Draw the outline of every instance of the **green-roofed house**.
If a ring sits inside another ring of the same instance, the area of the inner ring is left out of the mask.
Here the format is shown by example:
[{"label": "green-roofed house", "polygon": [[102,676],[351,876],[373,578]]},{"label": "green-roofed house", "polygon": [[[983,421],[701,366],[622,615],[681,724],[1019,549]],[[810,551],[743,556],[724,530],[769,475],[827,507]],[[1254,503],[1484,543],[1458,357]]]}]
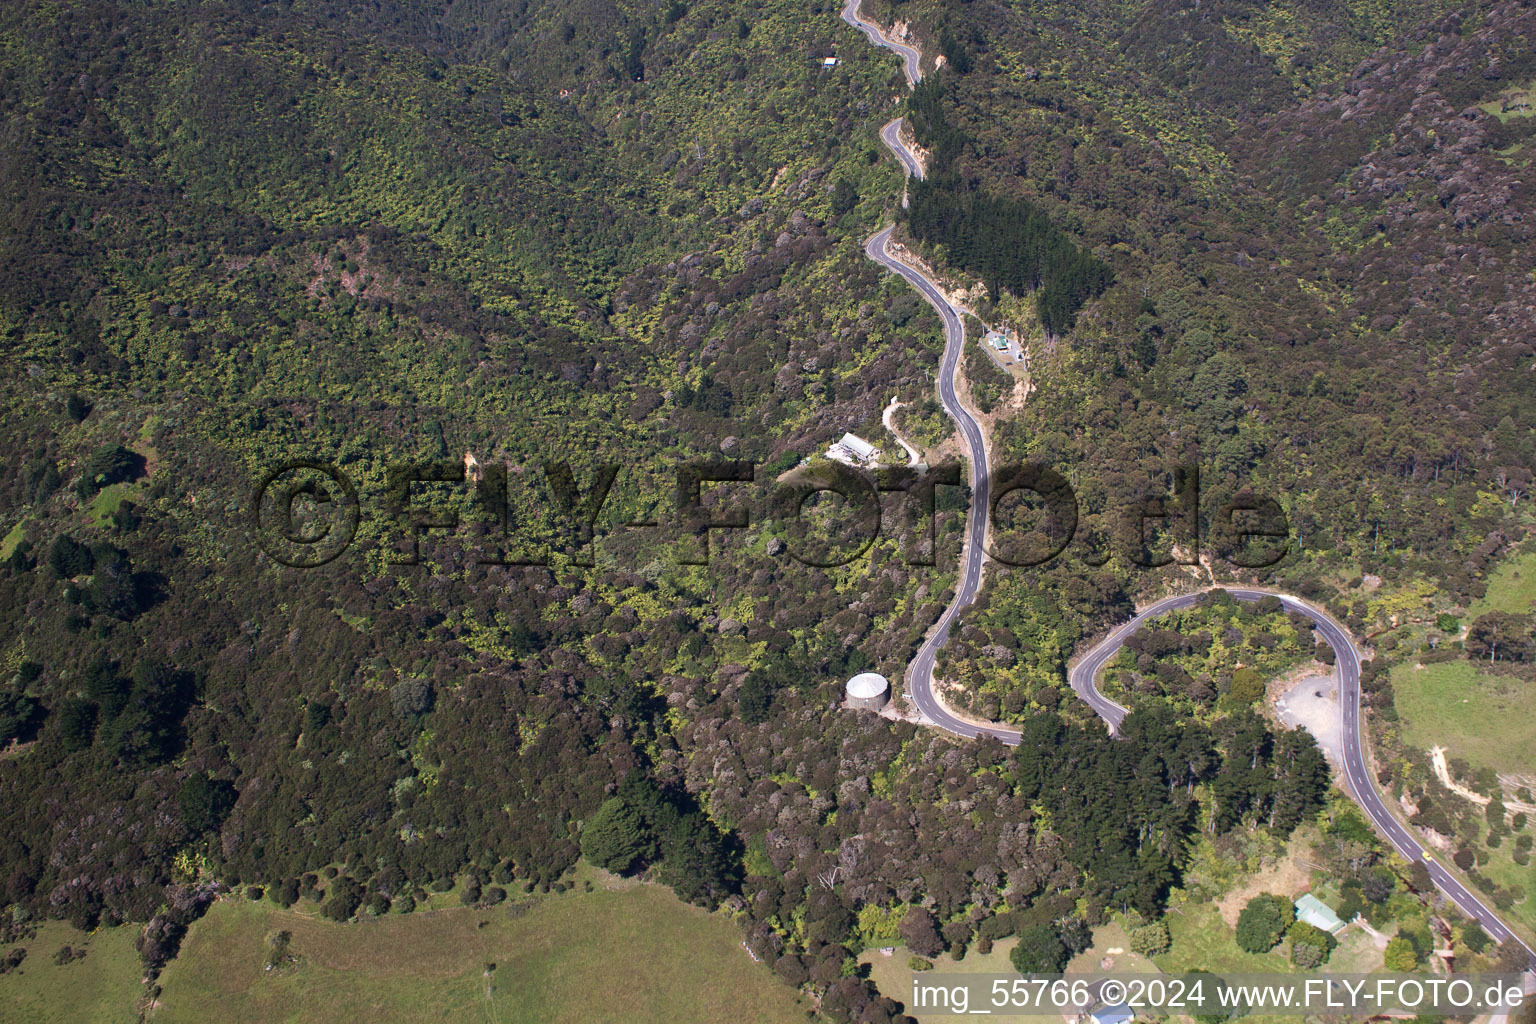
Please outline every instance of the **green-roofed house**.
[{"label": "green-roofed house", "polygon": [[1345,924],[1333,910],[1309,892],[1295,901],[1295,910],[1297,919],[1332,934],[1337,934],[1344,929]]}]

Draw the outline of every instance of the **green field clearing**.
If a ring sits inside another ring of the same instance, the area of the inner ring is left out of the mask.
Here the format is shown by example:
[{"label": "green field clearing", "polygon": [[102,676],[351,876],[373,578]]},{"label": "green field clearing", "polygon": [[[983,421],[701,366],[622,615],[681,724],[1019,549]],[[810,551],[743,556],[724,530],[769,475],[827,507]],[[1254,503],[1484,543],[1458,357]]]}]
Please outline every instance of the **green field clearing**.
[{"label": "green field clearing", "polygon": [[1536,552],[1519,555],[1501,564],[1489,578],[1486,595],[1468,608],[1468,620],[1493,611],[1524,614],[1531,611],[1536,602]]},{"label": "green field clearing", "polygon": [[[943,1024],[957,1020],[954,1014],[932,1014],[914,1013],[911,1005],[913,972],[907,964],[914,953],[904,946],[897,946],[893,955],[887,958],[876,950],[868,950],[858,958],[871,969],[869,976],[881,993],[904,1004],[907,1012],[922,1024]],[[947,953],[931,959],[934,966],[931,974],[991,974],[1016,976],[1016,972],[1009,959],[1009,954],[1017,940],[1012,937],[996,941],[990,954],[981,954],[972,947],[964,958],[957,960]],[[986,1019],[1004,1024],[1038,1023],[1045,1018],[994,1014]]]},{"label": "green field clearing", "polygon": [[[667,889],[648,885],[547,897],[520,912],[505,905],[490,909],[454,908],[341,925],[264,902],[222,901],[192,927],[177,959],[162,974],[163,995],[148,1019],[156,1024],[218,1021],[258,1024],[353,1021],[390,1022],[657,1022],[727,1020],[776,1024],[806,1021],[806,1006],[765,966],[752,961],[742,946],[740,932],[729,920],[681,903]],[[267,935],[287,930],[297,963],[272,972],[264,971]]]},{"label": "green field clearing", "polygon": [[[909,1013],[922,1024],[942,1024],[956,1020],[955,1015],[912,1013],[911,990],[914,972],[907,966],[913,952],[899,945],[889,958],[875,950],[866,951],[859,959],[870,968],[870,977],[882,994],[902,1002]],[[1157,966],[1145,958],[1129,952],[1127,935],[1118,923],[1112,922],[1094,929],[1094,946],[1071,959],[1066,969],[1068,974],[1100,973],[1100,962],[1110,949],[1119,948],[1123,952],[1113,955],[1115,973],[1158,973]],[[964,958],[957,960],[947,953],[932,959],[933,971],[924,974],[972,974],[1018,976],[1008,956],[1017,940],[1006,938],[996,942],[989,954],[980,954],[972,945]],[[1037,1015],[1002,1014],[992,1013],[986,1019],[1004,1024],[1036,1024],[1045,1019]],[[989,1004],[977,1005],[973,1002],[970,1009],[993,1009]]]},{"label": "green field clearing", "polygon": [[[107,928],[84,934],[62,921],[43,922],[35,938],[0,948],[1,953],[21,945],[29,954],[18,970],[0,976],[0,1023],[9,1024],[130,1024],[138,1020],[137,1003],[143,995],[142,973],[134,942],[140,931],[135,927]],[[54,964],[54,956],[64,945],[88,950],[86,957],[62,966]]]},{"label": "green field clearing", "polygon": [[19,543],[24,538],[27,519],[17,522],[0,541],[0,559],[9,558]]},{"label": "green field clearing", "polygon": [[[1227,925],[1214,904],[1184,906],[1182,914],[1170,913],[1167,917],[1173,942],[1169,952],[1154,958],[1165,973],[1176,974],[1197,969],[1221,973],[1291,972],[1295,970],[1288,960],[1288,943],[1283,941],[1266,954],[1250,954],[1237,947],[1233,929]],[[1369,934],[1359,927],[1348,927],[1337,936],[1338,943],[1323,970],[1336,973],[1366,973],[1382,970],[1382,955]]]},{"label": "green field clearing", "polygon": [[1527,117],[1536,115],[1536,106],[1532,105],[1533,92],[1536,92],[1536,83],[1525,84],[1506,89],[1492,99],[1479,105],[1481,109],[1503,121],[1518,117]]},{"label": "green field clearing", "polygon": [[[1124,927],[1117,921],[1110,922],[1093,929],[1093,946],[1073,957],[1066,969],[1066,973],[1102,973],[1101,963],[1106,956],[1113,958],[1113,971],[1117,973],[1148,974],[1160,973],[1156,964],[1143,956],[1130,952],[1129,937]],[[1114,949],[1120,949],[1120,953],[1110,953]]]},{"label": "green field clearing", "polygon": [[135,482],[121,482],[108,485],[99,492],[90,503],[89,509],[92,520],[98,526],[105,524],[125,500],[140,496],[141,488]]},{"label": "green field clearing", "polygon": [[1465,758],[1472,766],[1517,773],[1536,773],[1536,748],[1530,742],[1532,716],[1536,714],[1536,685],[1514,678],[1485,674],[1464,660],[1415,667],[1412,662],[1397,666],[1391,673],[1395,705],[1400,718],[1404,743],[1421,751],[1437,745],[1445,747],[1449,756]]},{"label": "green field clearing", "polygon": [[1501,915],[1525,927],[1528,940],[1531,933],[1536,932],[1536,863],[1529,863],[1523,866],[1516,864],[1513,859],[1513,844],[1508,836],[1498,848],[1488,851],[1489,860],[1480,870],[1493,881],[1504,887],[1520,886],[1527,895],[1506,911],[1501,911]]},{"label": "green field clearing", "polygon": [[[1173,940],[1169,952],[1150,960],[1130,952],[1128,933],[1115,921],[1094,929],[1094,946],[1071,959],[1066,973],[1098,974],[1104,957],[1112,957],[1115,974],[1178,974],[1196,969],[1222,973],[1292,973],[1284,941],[1267,955],[1246,954],[1236,946],[1233,930],[1225,924],[1215,903],[1187,906],[1182,913],[1171,913],[1166,917]],[[859,958],[870,967],[870,976],[882,993],[903,1002],[920,1024],[939,1024],[957,1019],[953,1015],[912,1013],[911,993],[914,974],[907,965],[912,951],[899,946],[889,958],[872,949]],[[1016,939],[1000,940],[986,956],[972,950],[959,962],[947,954],[932,959],[933,970],[922,975],[978,974],[1015,976],[1015,972],[1008,956]],[[1381,954],[1368,934],[1358,928],[1348,928],[1339,937],[1339,945],[1324,969],[1331,972],[1372,972],[1382,970]],[[1012,1024],[1037,1024],[1045,1017],[990,1014],[987,1019]],[[1250,1015],[1244,1018],[1258,1024],[1270,1024],[1284,1019]]]},{"label": "green field clearing", "polygon": [[1284,942],[1266,954],[1249,954],[1237,947],[1233,929],[1226,924],[1214,903],[1190,903],[1166,915],[1172,941],[1169,951],[1153,958],[1164,973],[1177,974],[1197,969],[1219,973],[1249,973],[1288,972],[1292,969],[1286,955]]}]

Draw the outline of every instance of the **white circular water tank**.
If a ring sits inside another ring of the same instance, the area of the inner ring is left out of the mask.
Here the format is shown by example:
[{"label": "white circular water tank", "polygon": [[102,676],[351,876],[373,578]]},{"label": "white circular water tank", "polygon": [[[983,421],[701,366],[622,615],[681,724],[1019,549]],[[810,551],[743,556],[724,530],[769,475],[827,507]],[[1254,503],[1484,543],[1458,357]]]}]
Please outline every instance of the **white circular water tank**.
[{"label": "white circular water tank", "polygon": [[850,706],[877,709],[883,706],[889,698],[889,684],[884,676],[873,672],[865,672],[854,676],[846,684],[847,701]]}]

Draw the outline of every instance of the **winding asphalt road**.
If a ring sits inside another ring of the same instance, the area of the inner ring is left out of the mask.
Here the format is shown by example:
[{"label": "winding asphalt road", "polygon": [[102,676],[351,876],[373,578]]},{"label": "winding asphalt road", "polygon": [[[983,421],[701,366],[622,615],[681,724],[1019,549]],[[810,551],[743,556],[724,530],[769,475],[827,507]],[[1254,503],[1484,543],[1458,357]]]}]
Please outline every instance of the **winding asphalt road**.
[{"label": "winding asphalt road", "polygon": [[915,156],[904,145],[898,136],[904,119],[897,117],[882,127],[880,135],[883,142],[902,164],[908,176],[922,180],[925,176],[922,166]]},{"label": "winding asphalt road", "polygon": [[[957,397],[953,379],[965,343],[961,317],[932,280],[891,256],[888,248],[894,225],[872,236],[865,245],[868,257],[904,278],[940,313],[945,332],[945,348],[938,377],[938,393],[946,411],[956,423],[969,450],[972,502],[956,594],[909,666],[906,681],[909,698],[928,722],[969,739],[989,735],[1013,746],[1021,740],[1019,731],[957,717],[933,692],[934,661],[961,610],[973,603],[980,586],[990,489],[989,462],[982,430]],[[1424,862],[1432,881],[1464,914],[1477,921],[1498,943],[1513,938],[1527,951],[1536,970],[1536,953],[1501,921],[1498,916],[1426,852],[1414,836],[1391,814],[1367,769],[1360,736],[1360,652],[1349,632],[1326,612],[1295,596],[1240,586],[1221,587],[1239,600],[1256,601],[1270,595],[1278,598],[1285,609],[1305,616],[1335,653],[1345,748],[1341,769],[1346,790],[1400,855],[1411,863]],[[1102,639],[1069,669],[1069,683],[1115,733],[1129,710],[1098,692],[1095,679],[1101,669],[1146,621],[1197,603],[1203,591],[1167,597],[1150,605]],[[858,0],[848,0],[841,16],[876,44],[901,54],[909,87],[921,79],[919,51],[888,38],[879,28],[858,16]],[[900,140],[901,117],[882,126],[881,138],[910,176],[923,177],[921,164]]]},{"label": "winding asphalt road", "polygon": [[[1423,861],[1434,884],[1468,917],[1476,920],[1496,942],[1514,938],[1524,947],[1536,966],[1536,952],[1515,934],[1488,907],[1435,860],[1427,856],[1418,839],[1391,814],[1368,771],[1361,741],[1360,683],[1361,653],[1347,630],[1324,611],[1299,598],[1285,594],[1235,585],[1222,588],[1237,599],[1254,602],[1270,595],[1279,599],[1286,611],[1299,613],[1312,621],[1316,633],[1335,651],[1345,749],[1341,769],[1345,788],[1397,852],[1410,863]],[[1202,591],[1165,598],[1153,603],[1092,647],[1071,669],[1068,677],[1074,690],[1104,719],[1113,733],[1127,714],[1126,709],[1100,694],[1094,682],[1099,671],[1146,621],[1197,603]]]},{"label": "winding asphalt road", "polygon": [[[1020,733],[994,725],[972,722],[953,714],[933,692],[933,669],[938,650],[946,643],[953,623],[962,609],[973,603],[981,585],[987,510],[990,506],[990,480],[985,440],[979,424],[962,405],[955,390],[954,376],[964,348],[964,329],[959,311],[949,303],[934,281],[894,258],[888,250],[894,226],[881,230],[865,243],[867,257],[902,277],[926,299],[943,320],[945,347],[938,376],[938,393],[944,409],[957,424],[969,454],[973,511],[968,517],[959,575],[954,596],[907,669],[907,694],[922,715],[933,724],[965,737],[991,735],[1016,744]],[[918,50],[889,38],[878,26],[864,20],[857,11],[859,0],[849,0],[842,12],[843,20],[862,31],[874,45],[893,50],[902,57],[909,88],[922,78]],[[900,140],[901,117],[884,124],[880,136],[911,177],[923,178],[922,165]]]},{"label": "winding asphalt road", "polygon": [[914,87],[922,78],[920,63],[921,56],[918,50],[887,36],[879,26],[862,18],[858,11],[860,0],[848,0],[841,14],[843,20],[863,33],[873,45],[892,50],[902,57],[904,74],[909,88]]},{"label": "winding asphalt road", "polygon": [[946,341],[938,376],[938,393],[943,407],[958,426],[969,453],[972,512],[967,516],[966,535],[954,598],[919,649],[907,672],[907,688],[910,699],[929,722],[966,737],[991,735],[1017,744],[1020,733],[1002,727],[970,722],[953,714],[933,693],[933,669],[938,650],[947,642],[951,626],[962,609],[973,603],[981,583],[987,510],[990,506],[989,463],[982,429],[960,402],[955,390],[954,376],[964,345],[964,329],[958,311],[950,305],[933,281],[891,256],[887,248],[894,227],[888,227],[867,240],[865,249],[869,258],[900,275],[934,307],[943,321]]}]

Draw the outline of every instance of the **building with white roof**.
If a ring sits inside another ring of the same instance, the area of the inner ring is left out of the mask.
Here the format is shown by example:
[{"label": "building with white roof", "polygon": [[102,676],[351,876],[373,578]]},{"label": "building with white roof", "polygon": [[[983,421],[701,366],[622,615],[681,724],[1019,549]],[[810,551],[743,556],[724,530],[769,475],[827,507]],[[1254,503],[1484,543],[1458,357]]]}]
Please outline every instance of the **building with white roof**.
[{"label": "building with white roof", "polygon": [[852,677],[846,684],[847,706],[877,710],[884,706],[889,699],[890,689],[889,684],[884,676],[874,672],[863,672]]},{"label": "building with white roof", "polygon": [[830,445],[826,453],[828,458],[850,465],[857,465],[877,463],[881,455],[880,450],[861,438],[846,432],[840,440]]}]

